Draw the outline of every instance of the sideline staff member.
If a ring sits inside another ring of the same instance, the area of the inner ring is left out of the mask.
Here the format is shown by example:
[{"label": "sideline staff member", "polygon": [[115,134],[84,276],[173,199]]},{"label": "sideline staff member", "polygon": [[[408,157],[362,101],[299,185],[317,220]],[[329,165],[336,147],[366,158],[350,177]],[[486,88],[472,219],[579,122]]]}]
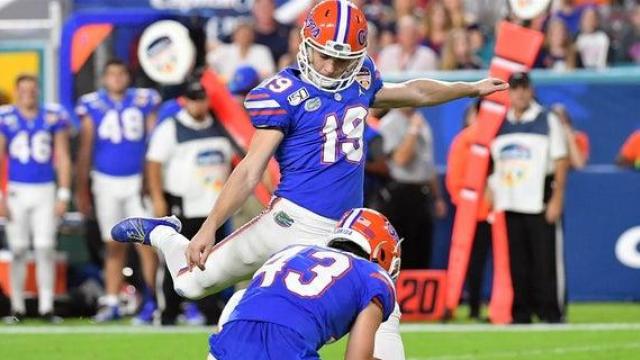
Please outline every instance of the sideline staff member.
[{"label": "sideline staff member", "polygon": [[509,242],[510,264],[514,294],[513,313],[513,323],[530,323],[533,313],[542,321],[555,323],[564,321],[565,307],[565,282],[562,233],[560,221],[563,209],[566,177],[569,166],[566,138],[557,116],[543,107],[534,100],[534,93],[527,73],[519,72],[513,74],[509,80],[511,107],[491,147],[494,169],[490,182],[494,195],[494,209],[505,212]]}]

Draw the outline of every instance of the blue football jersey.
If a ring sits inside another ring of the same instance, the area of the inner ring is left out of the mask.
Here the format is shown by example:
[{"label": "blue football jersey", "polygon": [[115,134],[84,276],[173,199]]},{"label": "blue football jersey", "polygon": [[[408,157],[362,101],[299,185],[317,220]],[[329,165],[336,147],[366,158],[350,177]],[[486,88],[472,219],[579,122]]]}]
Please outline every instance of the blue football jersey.
[{"label": "blue football jersey", "polygon": [[275,155],[280,167],[282,181],[274,193],[320,215],[338,220],[347,209],[361,207],[363,202],[363,184],[365,153],[363,134],[368,110],[374,100],[375,95],[382,86],[380,75],[371,59],[367,57],[352,86],[335,94],[324,91],[302,80],[297,69],[287,68],[250,91],[244,103],[255,128],[276,128],[286,134]]},{"label": "blue football jersey", "polygon": [[241,320],[267,322],[287,327],[299,333],[307,343],[317,350],[325,344],[339,339],[349,332],[358,314],[373,301],[381,307],[385,322],[394,309],[395,303],[395,292],[393,282],[385,271],[376,264],[348,253],[326,247],[295,245],[273,255],[255,274],[244,296],[230,316],[229,323]]},{"label": "blue football jersey", "polygon": [[29,183],[47,183],[55,180],[55,173],[53,163],[54,135],[60,131],[67,129],[70,123],[69,115],[63,107],[57,104],[48,104],[39,108],[38,115],[32,119],[25,118],[15,106],[11,105],[0,108],[0,131],[6,139],[6,149],[8,156],[8,179],[11,181]]},{"label": "blue football jersey", "polygon": [[82,96],[79,100],[76,110],[78,116],[89,116],[94,125],[93,168],[101,173],[114,176],[128,176],[142,173],[146,146],[146,117],[156,109],[161,100],[158,92],[152,89],[134,88],[128,88],[121,101],[113,101],[104,89]]}]

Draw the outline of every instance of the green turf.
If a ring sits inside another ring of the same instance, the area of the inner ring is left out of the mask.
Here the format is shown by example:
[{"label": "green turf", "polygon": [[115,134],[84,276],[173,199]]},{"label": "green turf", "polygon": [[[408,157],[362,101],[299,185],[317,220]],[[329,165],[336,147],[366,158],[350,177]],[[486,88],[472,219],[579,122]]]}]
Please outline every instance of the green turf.
[{"label": "green turf", "polygon": [[[512,331],[513,327],[506,327],[504,331],[489,331],[494,329],[465,327],[464,331],[441,331],[430,329],[425,332],[407,332],[402,334],[408,359],[459,360],[480,359],[640,359],[640,330],[623,328],[594,331],[582,328],[562,331],[524,330]],[[118,333],[120,328],[116,328],[116,333],[95,334],[91,333],[65,334],[25,334],[11,333],[27,326],[42,325],[34,319],[14,327],[0,326],[0,359],[87,359],[92,360],[115,359],[204,359],[207,349],[207,335],[206,331],[191,333]],[[621,323],[640,324],[640,304],[571,304],[570,309],[570,321],[576,324],[603,323]],[[341,359],[346,342],[342,341],[324,348],[321,353],[323,359]],[[108,325],[91,325],[88,319],[66,320],[63,326],[78,329],[79,325],[108,330]],[[461,324],[471,324],[463,316],[467,313],[464,309],[458,313],[461,318],[445,329],[455,329]]]}]

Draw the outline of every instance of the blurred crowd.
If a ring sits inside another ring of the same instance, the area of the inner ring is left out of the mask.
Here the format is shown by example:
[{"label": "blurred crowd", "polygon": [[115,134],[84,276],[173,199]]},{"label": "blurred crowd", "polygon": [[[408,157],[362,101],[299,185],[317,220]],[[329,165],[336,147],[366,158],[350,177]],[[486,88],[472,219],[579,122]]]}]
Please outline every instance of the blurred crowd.
[{"label": "blurred crowd", "polygon": [[[453,70],[489,68],[500,20],[519,21],[509,13],[508,1],[470,0],[357,0],[354,3],[363,9],[369,22],[369,55],[376,60],[381,72]],[[568,72],[578,68],[595,69],[640,63],[640,5],[633,1],[593,0],[553,0],[550,13],[528,21],[526,25],[545,34],[544,45],[534,67]],[[207,63],[228,79],[236,67],[248,64],[255,67],[263,77],[273,74],[277,69],[295,62],[300,27],[303,23],[304,13],[292,24],[280,24],[274,18],[275,6],[273,0],[256,0],[251,17],[237,21],[230,36],[220,36],[217,32],[207,31]]]}]

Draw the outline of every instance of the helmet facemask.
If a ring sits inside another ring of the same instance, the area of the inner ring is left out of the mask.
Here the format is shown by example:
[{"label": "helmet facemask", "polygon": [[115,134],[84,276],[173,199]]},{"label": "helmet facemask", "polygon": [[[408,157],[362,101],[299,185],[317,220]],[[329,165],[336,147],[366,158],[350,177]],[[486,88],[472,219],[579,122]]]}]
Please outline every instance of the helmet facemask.
[{"label": "helmet facemask", "polygon": [[[349,45],[329,41],[324,47],[317,44],[312,40],[304,37],[303,33],[303,41],[300,45],[299,51],[297,55],[297,60],[299,68],[304,79],[321,89],[330,92],[339,92],[349,87],[354,81],[357,73],[363,65],[366,53],[366,49],[354,54],[350,50]],[[316,51],[328,56],[340,59],[351,60],[351,62],[345,69],[342,74],[337,77],[331,77],[322,74],[313,67],[313,56]]]}]

